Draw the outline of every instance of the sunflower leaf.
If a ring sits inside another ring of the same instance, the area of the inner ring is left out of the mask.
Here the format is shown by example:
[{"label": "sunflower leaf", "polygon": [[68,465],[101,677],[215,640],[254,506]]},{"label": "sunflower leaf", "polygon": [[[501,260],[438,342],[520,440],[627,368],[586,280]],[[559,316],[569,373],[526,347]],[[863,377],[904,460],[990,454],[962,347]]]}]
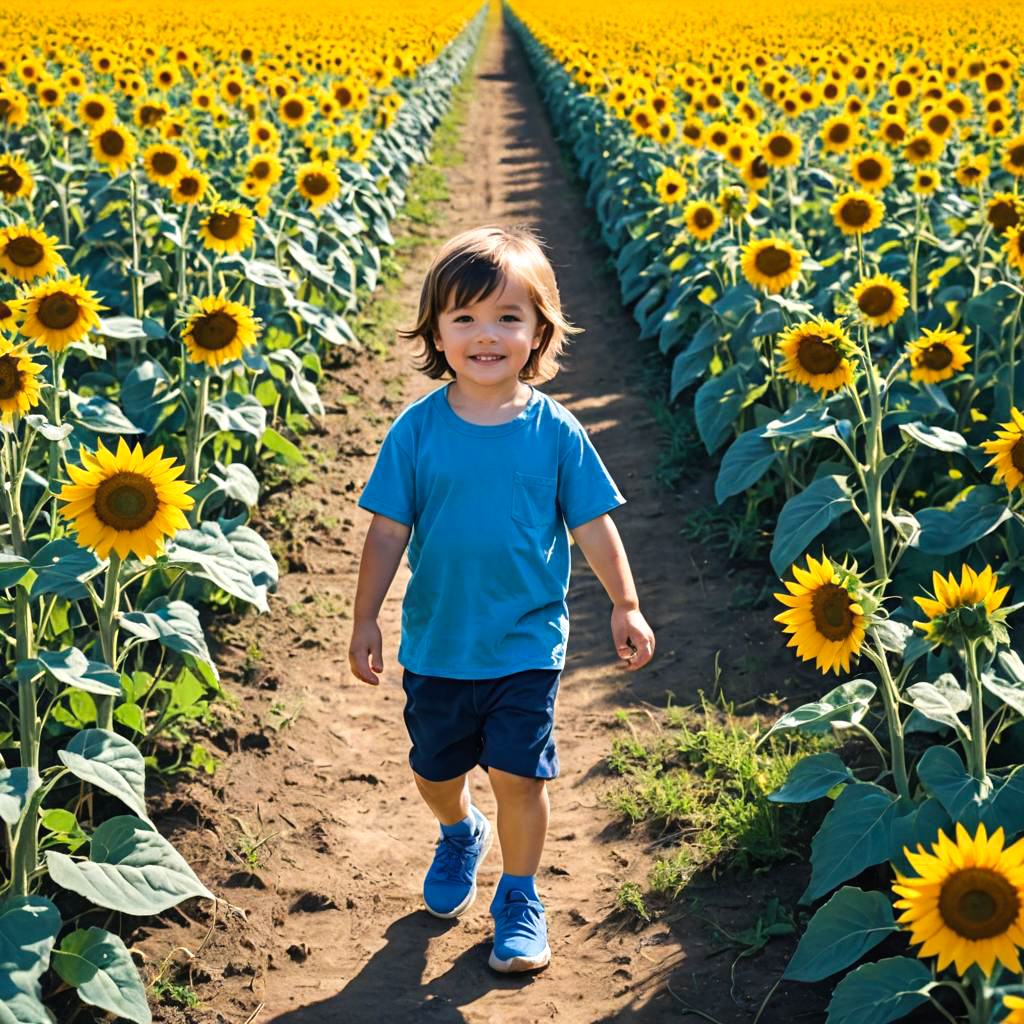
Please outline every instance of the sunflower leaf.
[{"label": "sunflower leaf", "polygon": [[845,475],[828,475],[820,477],[787,501],[779,514],[770,558],[774,569],[781,577],[817,536],[831,523],[854,508],[852,494]]},{"label": "sunflower leaf", "polygon": [[838,983],[829,1004],[826,1024],[887,1024],[908,1014],[917,1007],[928,1001],[928,989],[932,983],[931,968],[919,960],[908,957],[892,957],[859,966]]},{"label": "sunflower leaf", "polygon": [[91,660],[77,647],[70,647],[62,651],[39,650],[36,657],[19,662],[19,671],[34,671],[41,669],[58,683],[101,696],[120,696],[122,692],[119,674],[104,663]]},{"label": "sunflower leaf", "polygon": [[950,453],[965,453],[969,447],[963,436],[956,431],[944,429],[940,427],[927,425],[919,421],[900,424],[899,429],[903,435],[920,444],[938,451]]},{"label": "sunflower leaf", "polygon": [[40,978],[48,969],[53,945],[62,924],[59,910],[50,900],[40,896],[12,897],[0,904],[0,965],[0,1008],[6,1008],[7,1017],[0,1015],[0,1022],[13,1021],[19,1024],[48,1024],[52,1019],[41,1004]]},{"label": "sunflower leaf", "polygon": [[141,818],[148,820],[145,803],[145,765],[142,755],[131,741],[106,729],[95,728],[82,730],[75,735],[63,750],[58,751],[57,757],[75,776],[116,797]]},{"label": "sunflower leaf", "polygon": [[958,753],[949,747],[937,745],[928,748],[917,762],[918,776],[925,790],[939,801],[955,822],[960,822],[972,832],[992,809],[992,776],[984,786],[981,781],[967,774],[962,760]]},{"label": "sunflower leaf", "polygon": [[784,979],[808,982],[819,981],[850,965],[898,929],[889,898],[881,892],[867,892],[855,887],[843,886],[813,916],[783,974]]},{"label": "sunflower leaf", "polygon": [[829,731],[829,723],[834,721],[849,725],[858,723],[868,711],[871,699],[876,691],[876,685],[865,679],[857,679],[837,686],[818,701],[805,704],[781,716],[758,742],[759,746],[769,736],[776,732],[795,730],[813,734],[821,734]]},{"label": "sunflower leaf", "polygon": [[799,902],[812,903],[841,883],[859,874],[865,869],[888,859],[891,843],[892,822],[896,812],[896,795],[872,783],[856,783],[847,786],[840,792],[813,840],[811,857],[812,871],[811,879]]},{"label": "sunflower leaf", "polygon": [[916,513],[921,530],[914,544],[921,552],[932,554],[952,554],[960,551],[989,534],[1013,515],[1006,503],[1005,491],[988,485],[978,485],[969,490],[965,497],[949,510],[938,508],[927,508]]},{"label": "sunflower leaf", "polygon": [[41,779],[36,770],[29,766],[0,769],[0,819],[12,826],[17,825],[31,796],[41,784]]},{"label": "sunflower leaf", "polygon": [[715,500],[719,505],[728,497],[737,494],[751,486],[769,470],[778,457],[778,453],[764,436],[764,428],[755,428],[740,435],[726,451],[722,459],[715,485]]},{"label": "sunflower leaf", "polygon": [[[970,732],[957,715],[970,707],[970,696],[961,689],[955,678],[949,673],[944,673],[935,683],[925,682],[916,683],[906,689],[906,694],[915,709],[927,718],[952,728],[962,740],[970,741]],[[941,679],[943,684],[939,685]]]},{"label": "sunflower leaf", "polygon": [[[952,834],[952,822],[947,812],[935,798],[929,797],[920,804],[913,807],[912,812],[905,814],[899,814],[893,818],[892,824],[889,860],[897,870],[906,875],[914,873],[914,869],[906,857],[905,851],[908,847],[913,853],[919,845],[928,850],[936,842],[939,831],[944,831],[948,834]],[[899,801],[902,806],[907,801]]]},{"label": "sunflower leaf", "polygon": [[766,796],[770,801],[781,803],[806,803],[825,795],[840,783],[857,781],[850,770],[836,754],[831,752],[806,756],[791,769],[784,784]]},{"label": "sunflower leaf", "polygon": [[48,542],[31,556],[31,564],[36,573],[29,596],[32,601],[45,594],[54,594],[73,600],[87,599],[90,595],[84,583],[104,570],[105,563],[100,561],[93,552],[81,547],[68,536]]}]

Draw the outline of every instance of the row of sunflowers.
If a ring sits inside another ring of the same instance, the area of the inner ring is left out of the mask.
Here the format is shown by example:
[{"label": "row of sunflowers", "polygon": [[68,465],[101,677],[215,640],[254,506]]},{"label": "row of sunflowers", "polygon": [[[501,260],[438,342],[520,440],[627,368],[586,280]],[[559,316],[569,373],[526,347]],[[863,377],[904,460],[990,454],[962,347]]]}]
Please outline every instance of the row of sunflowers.
[{"label": "row of sunflowers", "polygon": [[[844,680],[817,700],[782,715],[767,733],[833,734],[840,746],[802,758],[770,800],[783,804],[831,801],[811,846],[809,880],[800,902],[816,907],[783,978],[833,984],[827,1024],[892,1021],[927,1006],[933,1020],[1024,1021],[1020,952],[1024,945],[1024,667],[1006,625],[1024,581],[1024,377],[1017,368],[1024,288],[1024,147],[1018,95],[1024,27],[1018,13],[1001,5],[805,3],[761,16],[734,2],[707,9],[656,1],[624,18],[608,4],[515,0],[508,8],[559,137],[572,154],[641,334],[671,360],[671,398],[692,400],[698,436],[717,466],[716,500],[742,508],[783,584],[776,619],[798,657]],[[888,892],[849,884],[868,869],[887,871]],[[901,954],[873,960],[869,953],[886,940]]]},{"label": "row of sunflowers", "polygon": [[276,7],[229,4],[221,7],[157,3],[142,18],[126,4],[60,4],[43,12],[5,11],[0,22],[0,488],[0,658],[6,690],[0,702],[0,816],[4,824],[0,906],[5,954],[0,969],[0,1022],[48,1024],[87,1012],[145,1024],[153,1019],[146,987],[122,938],[106,928],[114,914],[153,915],[194,896],[216,899],[149,819],[146,802],[146,770],[212,770],[212,755],[190,740],[189,725],[224,694],[200,622],[200,606],[265,609],[279,570],[267,543],[247,522],[265,481],[306,462],[295,441],[312,416],[324,411],[316,386],[331,351],[360,346],[346,319],[375,287],[411,171],[427,158],[433,133],[475,48],[483,22],[475,3],[413,0],[398,10],[375,11],[341,0],[323,0],[294,21]]}]

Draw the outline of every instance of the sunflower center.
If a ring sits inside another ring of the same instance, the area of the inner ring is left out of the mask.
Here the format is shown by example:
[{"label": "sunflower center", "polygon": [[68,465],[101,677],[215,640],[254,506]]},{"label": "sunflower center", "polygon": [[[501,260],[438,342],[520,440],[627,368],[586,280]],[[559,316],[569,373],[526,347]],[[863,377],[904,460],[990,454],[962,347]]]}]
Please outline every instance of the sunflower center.
[{"label": "sunflower center", "polygon": [[750,168],[750,172],[754,178],[764,178],[768,176],[768,166],[759,154],[751,161]]},{"label": "sunflower center", "polygon": [[1017,167],[1024,167],[1024,145],[1018,145],[1011,148],[1008,155],[1010,163]]},{"label": "sunflower center", "polygon": [[178,165],[178,157],[173,153],[165,151],[159,151],[152,157],[152,165],[155,172],[161,175],[168,175],[174,172]]},{"label": "sunflower center", "polygon": [[145,125],[150,125],[154,124],[160,120],[164,114],[164,110],[158,107],[146,104],[140,108],[140,118]]},{"label": "sunflower center", "polygon": [[90,101],[86,103],[84,110],[85,115],[91,120],[99,120],[105,114],[105,105],[96,101]]},{"label": "sunflower center", "polygon": [[62,291],[59,291],[41,298],[36,315],[40,323],[45,327],[52,330],[63,330],[74,324],[79,314],[79,305],[74,296]]},{"label": "sunflower center", "polygon": [[988,219],[999,234],[1009,227],[1016,226],[1019,221],[1019,215],[1015,203],[1004,200],[1000,200],[992,204],[988,212]]},{"label": "sunflower center", "polygon": [[861,293],[858,303],[859,307],[864,314],[871,317],[876,317],[886,314],[892,307],[895,298],[891,289],[884,285],[875,284],[870,286]]},{"label": "sunflower center", "polygon": [[693,217],[693,223],[699,229],[705,229],[711,225],[714,219],[712,211],[705,207],[701,207],[696,210]]},{"label": "sunflower center", "polygon": [[9,305],[5,302],[0,301],[0,324],[12,316],[12,312]]},{"label": "sunflower center", "polygon": [[670,182],[666,184],[666,195],[673,195],[679,188],[678,184],[674,182]]},{"label": "sunflower center", "polygon": [[255,178],[264,179],[268,177],[270,173],[270,165],[266,160],[262,160],[254,164],[252,170],[252,174]]},{"label": "sunflower center", "polygon": [[953,354],[947,346],[941,343],[933,343],[922,352],[919,358],[919,363],[932,370],[942,370],[948,367],[953,361]]},{"label": "sunflower center", "polygon": [[335,91],[334,96],[339,105],[346,108],[352,101],[352,92],[346,87],[342,86],[337,88]]},{"label": "sunflower center", "polygon": [[881,177],[882,171],[882,167],[878,160],[873,158],[869,158],[862,161],[858,164],[858,171],[861,178],[867,181],[874,181]]},{"label": "sunflower center", "polygon": [[199,180],[193,176],[182,176],[178,182],[178,191],[184,196],[193,196],[197,194],[199,190]]},{"label": "sunflower center", "polygon": [[14,239],[7,244],[4,251],[13,263],[20,267],[34,267],[44,259],[44,250],[38,241],[29,236],[23,236]]},{"label": "sunflower center", "polygon": [[284,107],[284,112],[287,117],[295,119],[299,118],[303,112],[303,106],[298,100],[289,100]]},{"label": "sunflower center", "polygon": [[955,872],[943,883],[939,898],[939,910],[944,923],[960,936],[972,940],[988,939],[1004,934],[1017,918],[1020,908],[1016,889],[1003,875],[987,868],[967,868]]},{"label": "sunflower center", "polygon": [[928,121],[929,128],[938,135],[944,134],[948,129],[950,125],[949,119],[944,115],[936,115]]},{"label": "sunflower center", "polygon": [[1010,458],[1013,465],[1020,473],[1024,474],[1024,437],[1016,442],[1010,452]]},{"label": "sunflower center", "polygon": [[223,311],[217,311],[199,319],[192,328],[192,335],[195,342],[204,349],[213,351],[222,349],[231,343],[238,334],[238,324],[234,317]]},{"label": "sunflower center", "polygon": [[912,154],[920,158],[925,158],[931,155],[932,149],[931,142],[926,138],[920,138],[912,141],[909,145]]},{"label": "sunflower center", "polygon": [[100,148],[105,155],[113,157],[119,156],[124,151],[125,145],[125,141],[121,133],[113,129],[108,129],[101,134],[99,142]]},{"label": "sunflower center", "polygon": [[[307,174],[303,178],[303,184],[305,188],[311,195],[318,196],[326,193],[329,187],[329,183],[327,177],[320,173],[315,172]],[[667,188],[670,195],[678,186],[670,184]]]},{"label": "sunflower center", "polygon": [[221,240],[228,240],[234,238],[240,231],[240,219],[237,211],[226,214],[213,213],[210,217],[208,223],[208,229],[213,236]]},{"label": "sunflower center", "polygon": [[8,165],[0,168],[0,192],[8,194],[13,194],[18,192],[22,185],[22,177],[14,168]]},{"label": "sunflower center", "polygon": [[797,353],[797,358],[802,367],[810,374],[819,375],[832,373],[840,364],[842,356],[835,346],[822,337],[811,335],[801,339]]},{"label": "sunflower center", "polygon": [[864,199],[848,199],[840,208],[840,216],[844,223],[850,226],[859,227],[867,223],[870,219],[872,210],[870,204]]},{"label": "sunflower center", "polygon": [[854,621],[849,595],[846,590],[835,584],[827,584],[815,590],[812,600],[812,613],[816,630],[830,641],[842,641],[849,637],[853,629]]},{"label": "sunflower center", "polygon": [[850,136],[850,129],[848,125],[841,123],[831,127],[829,131],[829,138],[832,143],[842,143],[848,140]]},{"label": "sunflower center", "polygon": [[765,276],[774,277],[786,272],[791,269],[792,261],[790,253],[773,245],[769,245],[757,252],[754,261],[757,270]]},{"label": "sunflower center", "polygon": [[788,156],[793,151],[793,145],[791,140],[785,136],[775,136],[770,141],[768,145],[769,151],[776,157],[780,158]]},{"label": "sunflower center", "polygon": [[23,375],[18,367],[18,360],[10,355],[0,356],[0,400],[6,400],[14,398],[23,390]]},{"label": "sunflower center", "polygon": [[241,93],[242,89],[241,85],[237,82],[232,80],[227,83],[227,90],[230,95],[237,96]]},{"label": "sunflower center", "polygon": [[157,493],[151,481],[141,474],[122,470],[101,483],[95,492],[94,511],[98,519],[106,525],[122,531],[133,531],[144,527],[153,517],[158,507]]}]

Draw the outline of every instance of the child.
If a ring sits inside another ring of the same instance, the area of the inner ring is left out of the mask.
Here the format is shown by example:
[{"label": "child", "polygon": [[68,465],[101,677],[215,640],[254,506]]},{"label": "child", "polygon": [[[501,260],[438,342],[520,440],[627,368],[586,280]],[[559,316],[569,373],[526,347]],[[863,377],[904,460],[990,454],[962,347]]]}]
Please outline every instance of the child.
[{"label": "child", "polygon": [[501,972],[541,969],[550,959],[544,908],[534,885],[550,814],[545,781],[557,777],[559,768],[553,733],[553,711],[570,628],[565,600],[570,572],[568,529],[612,599],[611,631],[621,667],[635,670],[652,659],[655,637],[642,615],[621,540],[607,512],[625,502],[576,417],[528,382],[554,377],[566,335],[580,332],[563,318],[554,273],[536,237],[526,228],[485,227],[460,233],[443,246],[426,274],[415,327],[398,335],[422,340],[425,362],[417,368],[435,380],[449,374],[454,380],[406,406],[390,427],[358,504],[374,514],[362,550],[349,655],[351,671],[361,680],[377,686],[384,662],[377,616],[409,540],[410,579],[403,601],[399,663],[403,666],[404,718],[412,743],[408,760],[421,796],[439,820],[441,835],[422,889],[427,910],[439,918],[455,918],[475,900],[477,871],[493,840],[490,822],[471,802],[467,774],[477,763],[486,770],[497,802],[497,826],[504,868],[490,907],[496,930],[489,965]]}]

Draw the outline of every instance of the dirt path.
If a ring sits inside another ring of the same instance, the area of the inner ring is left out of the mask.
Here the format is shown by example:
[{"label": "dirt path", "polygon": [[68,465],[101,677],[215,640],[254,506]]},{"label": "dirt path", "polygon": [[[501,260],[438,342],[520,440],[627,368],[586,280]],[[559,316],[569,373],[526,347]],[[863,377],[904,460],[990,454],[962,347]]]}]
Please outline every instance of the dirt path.
[{"label": "dirt path", "polygon": [[[207,1010],[158,1010],[159,1021],[304,1024],[402,1022],[667,1021],[681,1017],[662,981],[675,969],[685,978],[705,969],[706,939],[679,936],[660,920],[637,932],[617,926],[613,899],[622,881],[643,881],[649,864],[640,841],[622,835],[598,800],[613,782],[600,765],[611,744],[614,709],[647,701],[661,706],[670,688],[677,704],[693,702],[699,687],[711,692],[717,648],[730,697],[759,692],[769,674],[792,667],[767,626],[751,634],[723,624],[730,587],[710,557],[678,536],[681,513],[709,500],[709,479],[695,481],[676,496],[651,479],[661,439],[631,370],[647,357],[631,319],[618,308],[616,283],[587,224],[590,218],[562,165],[521,53],[509,31],[492,19],[480,54],[461,145],[466,162],[447,173],[452,200],[435,239],[479,223],[528,221],[547,240],[568,315],[583,327],[559,376],[541,388],[579,417],[628,502],[613,515],[630,560],[644,614],[658,637],[655,659],[635,675],[619,671],[611,643],[609,598],[576,547],[572,547],[571,632],[555,720],[563,776],[550,786],[551,825],[537,885],[547,908],[553,958],[549,969],[533,977],[499,977],[486,966],[492,933],[488,904],[502,867],[497,843],[480,872],[480,894],[473,908],[455,923],[436,920],[421,908],[420,886],[437,834],[437,824],[419,798],[409,771],[398,651],[402,597],[409,575],[404,558],[381,612],[385,666],[380,690],[351,678],[346,655],[361,543],[371,516],[355,505],[387,427],[405,405],[440,385],[412,371],[408,351],[398,347],[381,360],[364,353],[333,380],[324,397],[330,413],[316,445],[329,457],[315,480],[264,501],[260,519],[287,518],[293,532],[310,525],[308,541],[294,554],[267,616],[244,618],[220,653],[225,676],[242,701],[237,721],[218,740],[231,749],[212,783],[193,782],[167,806],[161,824],[211,889],[245,911],[220,922],[203,949],[193,980]],[[211,922],[170,914],[137,945],[155,958],[178,943],[195,953]],[[232,851],[241,822],[255,835],[277,834],[264,845],[264,864],[252,873]],[[401,323],[411,322],[431,245],[420,251],[404,276]],[[482,771],[471,776],[475,803],[494,820],[495,803]],[[298,718],[278,732],[265,726],[276,702],[289,714],[303,701]],[[246,648],[255,640],[262,654],[257,668],[244,671]],[[725,1021],[748,1021],[724,992]]]}]

